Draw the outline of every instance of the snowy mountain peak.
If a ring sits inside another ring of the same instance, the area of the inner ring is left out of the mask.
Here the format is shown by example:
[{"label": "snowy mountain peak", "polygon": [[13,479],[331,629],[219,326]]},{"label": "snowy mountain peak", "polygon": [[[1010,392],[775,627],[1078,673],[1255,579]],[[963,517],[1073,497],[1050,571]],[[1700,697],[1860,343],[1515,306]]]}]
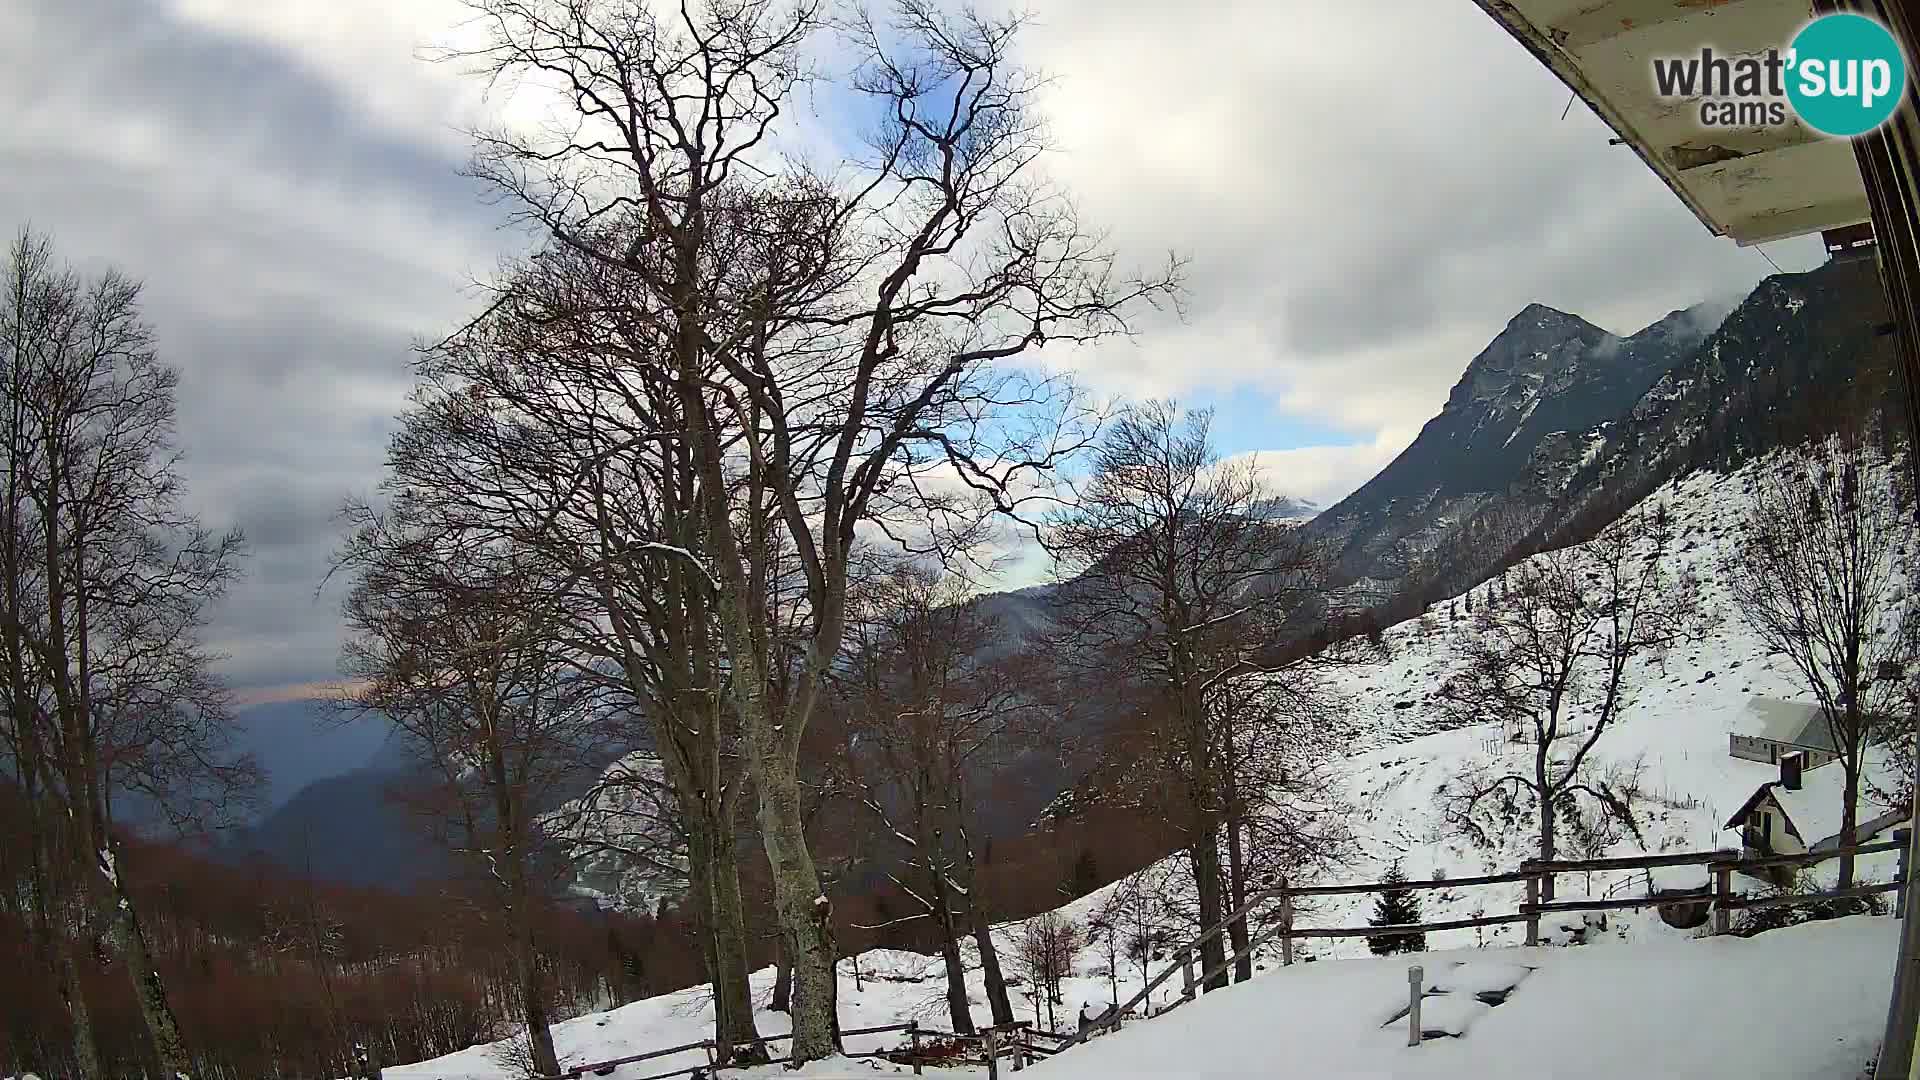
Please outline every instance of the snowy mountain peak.
[{"label": "snowy mountain peak", "polygon": [[1262,520],[1283,523],[1300,523],[1310,520],[1320,512],[1321,507],[1311,501],[1283,495],[1276,495],[1259,501],[1249,511],[1249,516]]},{"label": "snowy mountain peak", "polygon": [[1543,329],[1556,328],[1563,329],[1573,327],[1592,327],[1581,317],[1534,301],[1527,305],[1509,321],[1506,328],[1506,332],[1523,331],[1528,328]]}]

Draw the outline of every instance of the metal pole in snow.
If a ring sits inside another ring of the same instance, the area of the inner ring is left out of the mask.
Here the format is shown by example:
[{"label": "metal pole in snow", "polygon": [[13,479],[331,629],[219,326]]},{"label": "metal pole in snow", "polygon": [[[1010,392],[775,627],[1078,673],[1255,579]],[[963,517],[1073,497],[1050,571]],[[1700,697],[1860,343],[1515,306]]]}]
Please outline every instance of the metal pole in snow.
[{"label": "metal pole in snow", "polygon": [[1422,1040],[1421,1007],[1424,974],[1422,966],[1414,965],[1408,969],[1409,997],[1409,1027],[1408,1046],[1419,1046]]}]

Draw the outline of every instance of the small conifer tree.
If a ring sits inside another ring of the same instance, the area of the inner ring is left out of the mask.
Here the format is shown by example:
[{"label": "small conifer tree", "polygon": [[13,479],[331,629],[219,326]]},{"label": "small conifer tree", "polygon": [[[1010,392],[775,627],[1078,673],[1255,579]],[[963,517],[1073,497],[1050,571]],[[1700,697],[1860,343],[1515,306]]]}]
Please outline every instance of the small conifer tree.
[{"label": "small conifer tree", "polygon": [[[1416,923],[1420,921],[1419,901],[1412,889],[1392,888],[1377,894],[1374,913],[1369,921],[1370,925],[1376,927]],[[1370,950],[1376,955],[1425,951],[1425,933],[1413,933],[1372,937],[1368,942]],[[1390,885],[1408,881],[1397,859],[1391,866],[1383,880]]]}]

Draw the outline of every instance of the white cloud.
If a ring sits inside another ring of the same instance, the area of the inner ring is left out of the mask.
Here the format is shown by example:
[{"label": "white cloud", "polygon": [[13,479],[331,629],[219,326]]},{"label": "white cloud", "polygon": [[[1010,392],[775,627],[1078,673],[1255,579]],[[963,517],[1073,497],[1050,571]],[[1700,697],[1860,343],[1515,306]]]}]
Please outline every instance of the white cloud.
[{"label": "white cloud", "polygon": [[[1708,234],[1629,151],[1607,145],[1608,131],[1582,108],[1561,121],[1566,90],[1475,6],[1423,0],[1329,5],[1059,1],[1043,8],[1030,43],[1031,60],[1056,78],[1046,104],[1062,148],[1050,165],[1130,255],[1143,259],[1170,248],[1192,255],[1193,321],[1188,327],[1152,324],[1136,346],[1089,351],[1071,360],[1093,382],[1126,393],[1174,393],[1236,385],[1263,389],[1283,410],[1347,428],[1377,444],[1387,429],[1419,425],[1436,410],[1464,365],[1525,303],[1543,301],[1626,333],[1702,298],[1742,292],[1770,269],[1761,257]],[[1820,257],[1809,240],[1775,254],[1790,268],[1805,268]]]},{"label": "white cloud", "polygon": [[[1060,146],[1047,165],[1131,263],[1155,264],[1170,249],[1191,256],[1190,321],[1143,317],[1138,340],[1045,355],[1107,394],[1176,397],[1193,407],[1251,390],[1313,429],[1351,432],[1353,443],[1266,451],[1259,456],[1277,489],[1328,506],[1393,457],[1438,408],[1468,360],[1527,302],[1546,302],[1622,332],[1701,299],[1737,294],[1770,269],[1759,256],[1708,235],[1629,151],[1580,108],[1562,122],[1566,91],[1472,3],[1400,0],[1325,5],[1047,0],[1027,40],[1026,57],[1055,78],[1043,102]],[[242,523],[264,538],[251,575],[225,617],[239,664],[253,642],[283,641],[247,677],[309,679],[332,670],[332,602],[313,599],[340,494],[369,489],[406,374],[406,338],[442,330],[473,305],[459,288],[521,242],[454,172],[468,150],[462,130],[502,111],[517,122],[542,113],[541,95],[490,98],[460,64],[424,64],[421,49],[473,40],[460,0],[65,0],[0,7],[0,91],[22,104],[0,129],[0,205],[53,234],[75,259],[115,262],[150,282],[149,303],[168,357],[185,369],[181,424],[196,494],[209,508],[261,507]],[[820,148],[841,140],[830,95],[802,97],[783,147]],[[1811,241],[1771,248],[1789,270],[1817,261]]]},{"label": "white cloud", "polygon": [[1362,485],[1409,445],[1418,429],[1384,428],[1373,441],[1346,445],[1319,445],[1277,450],[1258,450],[1235,455],[1229,460],[1253,459],[1269,492],[1307,501],[1324,511]]}]

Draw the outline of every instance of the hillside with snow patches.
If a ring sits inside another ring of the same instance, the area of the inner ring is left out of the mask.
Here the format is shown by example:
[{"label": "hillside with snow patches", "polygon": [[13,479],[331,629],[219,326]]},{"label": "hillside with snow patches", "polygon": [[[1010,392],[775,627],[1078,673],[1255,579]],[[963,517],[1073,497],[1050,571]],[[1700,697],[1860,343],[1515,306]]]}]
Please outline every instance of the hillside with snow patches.
[{"label": "hillside with snow patches", "polygon": [[[1729,756],[1728,735],[1756,722],[1746,708],[1750,697],[1806,699],[1790,663],[1769,651],[1735,611],[1718,565],[1729,552],[1755,470],[1776,467],[1776,459],[1748,465],[1730,475],[1699,471],[1657,491],[1646,504],[1665,503],[1676,527],[1676,567],[1698,573],[1710,622],[1700,641],[1633,662],[1628,677],[1635,695],[1594,749],[1591,766],[1598,773],[1617,766],[1637,769],[1643,798],[1635,808],[1644,843],[1628,836],[1591,856],[1740,847],[1737,832],[1722,827],[1759,786],[1779,777],[1776,767]],[[1530,816],[1488,848],[1475,845],[1448,826],[1440,806],[1440,791],[1474,765],[1527,771],[1533,744],[1508,741],[1495,725],[1477,725],[1396,740],[1395,734],[1438,726],[1438,688],[1461,662],[1459,644],[1474,629],[1461,601],[1435,604],[1426,616],[1393,627],[1384,634],[1389,659],[1335,672],[1333,678],[1349,707],[1356,751],[1337,766],[1345,799],[1354,811],[1359,853],[1332,877],[1346,881],[1378,881],[1396,859],[1409,878],[1461,877],[1510,871],[1536,852]],[[1423,893],[1422,918],[1432,921],[1517,910],[1523,883]],[[1560,882],[1561,899],[1580,894],[1623,896],[1649,887],[1645,871],[1570,876]],[[1321,898],[1299,921],[1303,926],[1363,925],[1370,913],[1370,896]],[[1518,941],[1525,928],[1515,925],[1429,934],[1430,949]],[[1610,917],[1608,933],[1619,939],[1675,933],[1649,912]],[[1365,955],[1361,938],[1307,943],[1322,956]],[[1861,874],[1869,879],[1888,880],[1893,863],[1878,855],[1861,861]],[[1706,884],[1702,868],[1697,882],[1677,880],[1691,871],[1661,872],[1661,888]]]},{"label": "hillside with snow patches", "polygon": [[[1525,931],[1520,924],[1428,934],[1429,978],[1489,955],[1526,975],[1509,1004],[1487,1016],[1463,1003],[1462,1033],[1453,1046],[1403,1047],[1404,1031],[1378,1030],[1404,993],[1407,958],[1370,959],[1363,939],[1310,939],[1296,947],[1304,963],[1281,969],[1275,949],[1262,954],[1256,979],[1186,1007],[1178,1021],[1140,1023],[1041,1066],[1043,1076],[1621,1076],[1735,1074],[1703,1063],[1743,1061],[1738,1076],[1853,1076],[1871,1055],[1885,1001],[1895,932],[1890,918],[1862,917],[1771,932],[1751,939],[1693,940],[1707,931],[1670,929],[1650,911],[1568,917],[1545,928],[1549,943],[1582,929],[1590,947],[1444,955],[1444,951],[1518,946]],[[1679,563],[1699,573],[1713,620],[1701,641],[1633,665],[1634,699],[1594,750],[1596,768],[1632,765],[1640,770],[1642,834],[1590,855],[1738,847],[1738,837],[1722,824],[1777,768],[1729,756],[1728,733],[1750,725],[1749,697],[1805,698],[1786,659],[1772,656],[1738,617],[1718,573],[1755,470],[1777,466],[1762,461],[1730,474],[1694,473],[1655,493],[1675,517]],[[1530,761],[1531,746],[1509,742],[1493,724],[1445,729],[1435,692],[1460,662],[1459,645],[1472,626],[1461,602],[1453,619],[1443,601],[1425,616],[1385,631],[1386,656],[1330,674],[1344,702],[1345,757],[1332,764],[1335,790],[1350,809],[1357,844],[1350,860],[1315,883],[1378,881],[1396,860],[1409,878],[1463,877],[1511,870],[1535,853],[1528,818],[1489,847],[1476,846],[1447,826],[1438,793],[1471,766]],[[841,961],[841,1023],[850,1029],[914,1019],[946,1027],[943,972],[937,957],[877,950]],[[556,1025],[556,1043],[568,1063],[596,1061],[704,1038],[711,1026],[711,1002],[697,988]],[[1078,1008],[1129,996],[1171,959],[1111,965],[1096,945],[1081,954],[1055,1023],[1069,1029]],[[1525,887],[1517,883],[1421,893],[1421,918],[1430,921],[1516,911]],[[509,1075],[490,1048],[480,1047],[386,1073],[407,1080],[493,1080]],[[1562,877],[1560,897],[1644,894],[1654,883],[1639,871]],[[1357,926],[1368,921],[1371,896],[1324,898],[1297,913],[1297,926]],[[1233,1024],[1286,1024],[1296,1041],[1246,1038],[1227,1050],[1206,1040],[1232,1039]],[[894,1068],[882,1062],[815,1062],[801,1076],[859,1076]],[[1585,1042],[1595,1047],[1577,1068],[1540,1069],[1536,1054]],[[1112,903],[1117,882],[1060,909],[1083,925]],[[1672,1058],[1618,1048],[1617,1036],[1670,1042]],[[1662,888],[1705,885],[1705,870],[1661,871]],[[1860,860],[1864,880],[1890,879],[1892,855]],[[977,966],[969,978],[976,1021],[991,1022]],[[1015,991],[1016,1011],[1048,1021],[1024,987]],[[1179,997],[1177,977],[1154,993],[1155,1012]],[[850,1039],[855,1050],[898,1044],[897,1035]],[[785,1016],[762,1013],[762,1033],[786,1031]],[[769,999],[773,971],[752,977],[760,1002]],[[662,1072],[680,1062],[670,1058],[631,1075]],[[1017,924],[997,933],[1011,955]],[[1170,1062],[1213,1062],[1181,1073]],[[1781,1027],[1809,1038],[1755,1032]],[[1178,870],[1178,854],[1156,869]]]}]

